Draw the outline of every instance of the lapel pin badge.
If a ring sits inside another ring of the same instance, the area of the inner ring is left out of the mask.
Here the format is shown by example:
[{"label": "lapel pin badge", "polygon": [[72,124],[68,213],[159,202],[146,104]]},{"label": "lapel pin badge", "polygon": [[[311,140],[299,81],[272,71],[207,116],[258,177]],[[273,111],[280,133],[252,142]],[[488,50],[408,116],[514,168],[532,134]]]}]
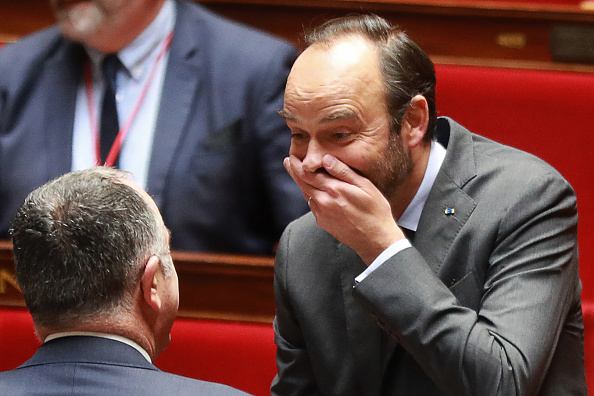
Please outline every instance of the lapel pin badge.
[{"label": "lapel pin badge", "polygon": [[450,215],[455,214],[455,208],[451,208],[447,207],[449,208],[445,208],[444,212],[446,215]]}]

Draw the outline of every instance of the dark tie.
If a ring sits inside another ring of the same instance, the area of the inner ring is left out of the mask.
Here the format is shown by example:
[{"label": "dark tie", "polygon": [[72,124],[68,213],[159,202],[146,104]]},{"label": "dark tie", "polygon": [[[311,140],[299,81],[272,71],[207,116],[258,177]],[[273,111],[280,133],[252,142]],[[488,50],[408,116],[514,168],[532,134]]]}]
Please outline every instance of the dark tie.
[{"label": "dark tie", "polygon": [[[121,64],[116,54],[109,54],[104,59],[101,64],[103,78],[105,84],[105,88],[101,111],[100,130],[100,146],[101,164],[104,163],[119,131],[119,125],[117,111],[115,94],[116,88],[116,75]],[[114,165],[117,165],[117,160]]]}]

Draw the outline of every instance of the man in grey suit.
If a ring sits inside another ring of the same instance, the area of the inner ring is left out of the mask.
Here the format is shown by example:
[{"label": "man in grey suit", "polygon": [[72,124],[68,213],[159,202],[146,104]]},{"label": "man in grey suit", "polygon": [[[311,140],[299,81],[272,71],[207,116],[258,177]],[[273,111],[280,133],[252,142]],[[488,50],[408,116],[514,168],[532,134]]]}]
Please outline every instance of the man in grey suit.
[{"label": "man in grey suit", "polygon": [[14,370],[0,373],[0,388],[5,395],[82,395],[239,395],[244,393],[226,386],[187,378],[160,371],[151,362],[169,345],[171,328],[178,309],[178,279],[169,251],[169,233],[153,200],[135,184],[126,179],[126,172],[107,168],[96,168],[64,175],[33,191],[26,199],[15,218],[12,233],[17,280],[34,321],[36,332],[43,344],[30,360]]},{"label": "man in grey suit", "polygon": [[282,115],[293,133],[290,154],[284,165],[301,189],[313,212],[288,225],[281,239],[275,263],[275,286],[277,309],[275,322],[278,374],[272,385],[273,395],[585,395],[584,350],[577,248],[577,213],[575,192],[559,173],[534,156],[477,136],[448,118],[436,118],[434,67],[425,53],[407,37],[379,17],[367,16],[332,20],[310,34],[308,47],[296,61],[288,79]]}]

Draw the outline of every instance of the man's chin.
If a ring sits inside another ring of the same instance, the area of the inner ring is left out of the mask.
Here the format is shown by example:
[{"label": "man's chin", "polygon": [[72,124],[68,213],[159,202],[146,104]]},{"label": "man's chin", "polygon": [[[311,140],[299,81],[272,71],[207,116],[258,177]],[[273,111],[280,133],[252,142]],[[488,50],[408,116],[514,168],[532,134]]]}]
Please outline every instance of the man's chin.
[{"label": "man's chin", "polygon": [[93,37],[99,28],[103,19],[103,15],[100,9],[90,1],[79,1],[55,11],[56,18],[63,34],[68,38],[75,41],[86,43]]}]

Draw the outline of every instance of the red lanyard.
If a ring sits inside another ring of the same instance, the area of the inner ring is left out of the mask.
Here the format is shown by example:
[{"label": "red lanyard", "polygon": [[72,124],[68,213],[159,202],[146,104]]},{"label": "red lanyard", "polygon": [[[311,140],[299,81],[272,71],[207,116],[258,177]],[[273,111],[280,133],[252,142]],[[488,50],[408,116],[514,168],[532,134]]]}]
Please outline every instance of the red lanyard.
[{"label": "red lanyard", "polygon": [[[113,167],[121,149],[121,147],[128,132],[144,100],[152,82],[157,66],[170,46],[174,34],[172,31],[164,40],[156,59],[151,69],[148,77],[143,86],[140,94],[134,106],[132,111],[121,128],[117,135],[106,159],[104,166]],[[89,112],[92,137],[95,141],[95,157],[94,166],[100,166],[100,144],[99,129],[96,117],[94,104],[92,74],[90,62],[87,62],[85,66],[85,74]]]}]

